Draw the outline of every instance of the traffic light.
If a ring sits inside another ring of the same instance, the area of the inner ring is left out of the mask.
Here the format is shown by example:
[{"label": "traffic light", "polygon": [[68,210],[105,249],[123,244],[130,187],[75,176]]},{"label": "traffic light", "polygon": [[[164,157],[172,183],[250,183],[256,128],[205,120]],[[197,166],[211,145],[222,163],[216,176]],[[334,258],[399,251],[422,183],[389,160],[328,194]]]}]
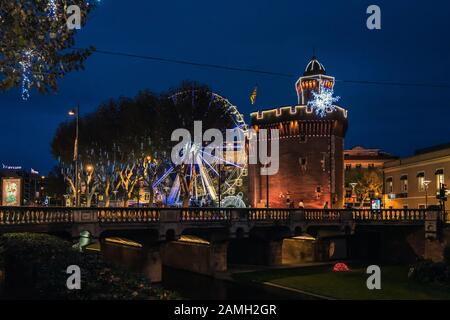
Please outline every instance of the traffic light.
[{"label": "traffic light", "polygon": [[443,201],[447,201],[447,185],[445,184],[441,184],[441,186],[439,192],[438,199]]}]

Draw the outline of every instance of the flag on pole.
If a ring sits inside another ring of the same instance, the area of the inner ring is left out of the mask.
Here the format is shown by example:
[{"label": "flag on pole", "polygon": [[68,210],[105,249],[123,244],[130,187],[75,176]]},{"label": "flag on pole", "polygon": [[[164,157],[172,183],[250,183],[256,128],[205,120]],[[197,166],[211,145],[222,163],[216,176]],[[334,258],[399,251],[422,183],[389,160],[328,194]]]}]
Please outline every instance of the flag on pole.
[{"label": "flag on pole", "polygon": [[251,103],[253,105],[255,104],[257,96],[257,87],[255,87],[250,97]]},{"label": "flag on pole", "polygon": [[73,161],[77,161],[78,159],[78,140],[76,137],[74,147],[74,152]]}]

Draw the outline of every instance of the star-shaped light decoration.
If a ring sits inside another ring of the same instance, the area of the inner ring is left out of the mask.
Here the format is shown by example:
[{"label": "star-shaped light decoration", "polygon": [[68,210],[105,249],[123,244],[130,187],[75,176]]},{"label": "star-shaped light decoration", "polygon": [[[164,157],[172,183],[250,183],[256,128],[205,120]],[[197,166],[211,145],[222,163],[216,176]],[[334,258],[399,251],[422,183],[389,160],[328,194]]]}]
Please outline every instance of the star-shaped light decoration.
[{"label": "star-shaped light decoration", "polygon": [[313,99],[306,104],[313,109],[318,116],[322,117],[326,117],[328,112],[332,112],[336,110],[336,106],[332,104],[340,100],[340,97],[334,97],[333,94],[334,93],[332,89],[325,88],[324,86],[321,86],[320,93],[313,91]]}]

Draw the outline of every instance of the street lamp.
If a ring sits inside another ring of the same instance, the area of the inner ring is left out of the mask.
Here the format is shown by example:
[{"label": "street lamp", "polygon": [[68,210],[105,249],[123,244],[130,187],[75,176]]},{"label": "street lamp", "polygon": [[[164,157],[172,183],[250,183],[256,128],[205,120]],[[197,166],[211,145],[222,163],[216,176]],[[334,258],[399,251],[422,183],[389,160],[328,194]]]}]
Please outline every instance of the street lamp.
[{"label": "street lamp", "polygon": [[355,189],[358,184],[358,183],[353,182],[355,183],[350,183],[350,185],[352,188],[352,196],[353,202],[355,205],[356,201],[356,196]]},{"label": "street lamp", "polygon": [[118,190],[114,190],[113,192],[114,196],[114,203],[115,201],[114,206],[117,207],[117,196]]},{"label": "street lamp", "polygon": [[76,191],[75,200],[75,206],[78,207],[79,205],[79,200],[78,191],[79,187],[78,168],[78,146],[79,126],[79,106],[77,106],[76,109],[73,109],[68,112],[68,115],[73,117],[74,115],[76,118],[76,130],[74,148],[74,152],[75,172],[75,193]]},{"label": "street lamp", "polygon": [[86,172],[88,173],[88,177],[86,183],[86,198],[87,200],[89,196],[90,198],[90,188],[91,176],[94,170],[94,169],[93,165],[90,165],[90,164],[86,166]]},{"label": "street lamp", "polygon": [[425,205],[425,209],[429,208],[428,207],[428,190],[429,184],[432,182],[429,180],[425,180],[424,182],[423,180],[423,184],[425,191],[425,200],[426,204]]}]

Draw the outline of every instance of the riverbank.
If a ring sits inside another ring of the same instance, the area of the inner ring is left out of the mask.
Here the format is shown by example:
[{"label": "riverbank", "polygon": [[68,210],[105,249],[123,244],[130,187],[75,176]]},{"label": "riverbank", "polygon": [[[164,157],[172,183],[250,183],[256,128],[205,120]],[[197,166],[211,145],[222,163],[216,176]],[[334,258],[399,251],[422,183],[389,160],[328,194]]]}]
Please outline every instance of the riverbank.
[{"label": "riverbank", "polygon": [[369,290],[366,285],[366,280],[370,276],[366,274],[366,269],[356,265],[350,265],[351,272],[332,272],[332,267],[329,265],[320,265],[318,266],[311,266],[254,271],[255,272],[239,272],[232,275],[233,279],[240,283],[251,283],[264,285],[270,287],[275,287],[289,291],[301,293],[310,294],[314,297],[326,299],[371,300],[417,300],[440,299],[450,299],[450,288],[436,285],[417,283],[408,279],[409,266],[386,266],[382,267],[381,283],[382,285],[382,290]]}]

